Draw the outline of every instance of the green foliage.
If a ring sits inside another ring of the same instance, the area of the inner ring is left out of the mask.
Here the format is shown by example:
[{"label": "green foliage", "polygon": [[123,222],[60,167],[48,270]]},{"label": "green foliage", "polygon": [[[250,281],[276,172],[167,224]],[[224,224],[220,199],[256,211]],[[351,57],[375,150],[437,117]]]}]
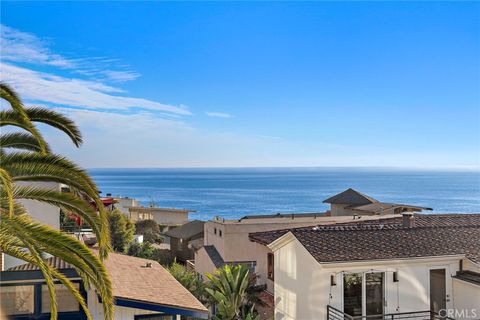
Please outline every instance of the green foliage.
[{"label": "green foliage", "polygon": [[153,259],[154,257],[155,249],[150,242],[146,242],[142,243],[133,243],[129,246],[128,251],[128,255],[146,259]]},{"label": "green foliage", "polygon": [[128,217],[125,216],[121,211],[116,209],[109,213],[110,235],[112,246],[113,249],[118,252],[125,253],[127,249],[134,239],[135,228],[133,224]]},{"label": "green foliage", "polygon": [[197,272],[188,269],[184,266],[176,262],[166,269],[172,274],[174,278],[178,281],[187,289],[200,301],[205,304],[209,303],[208,302],[205,289],[206,285],[202,280]]},{"label": "green foliage", "polygon": [[[107,215],[100,200],[97,187],[85,170],[66,158],[52,153],[46,141],[35,124],[39,122],[61,130],[70,138],[75,146],[79,146],[82,142],[81,134],[74,122],[56,111],[42,108],[26,108],[14,90],[4,83],[0,83],[0,98],[10,107],[0,111],[0,127],[18,128],[22,132],[0,133],[0,251],[37,266],[43,274],[51,301],[56,301],[55,281],[62,283],[78,301],[88,319],[92,319],[85,300],[69,279],[56,269],[47,264],[42,258],[43,253],[47,253],[57,257],[74,266],[86,285],[92,285],[102,300],[105,319],[113,319],[113,299],[110,279],[101,260],[105,258],[110,250],[109,232]],[[19,200],[32,200],[58,207],[62,211],[77,215],[90,225],[99,242],[99,257],[84,244],[73,237],[49,226],[38,223],[29,216]],[[50,182],[66,184],[74,192],[66,193],[34,185],[26,186],[17,182]],[[57,319],[57,303],[50,303],[51,320]],[[89,203],[95,203],[98,208],[98,213]]]},{"label": "green foliage", "polygon": [[158,224],[153,220],[149,219],[145,220],[140,220],[135,223],[135,233],[144,236],[144,241],[147,241],[153,243],[160,243],[162,242],[162,238],[160,234],[160,228]]},{"label": "green foliage", "polygon": [[258,319],[254,314],[254,306],[248,307],[248,295],[247,290],[250,285],[250,279],[248,266],[242,265],[237,265],[233,266],[229,265],[225,265],[224,267],[216,270],[215,274],[207,274],[207,277],[210,281],[210,287],[206,289],[207,293],[212,297],[215,303],[218,314],[213,316],[213,319],[232,320],[240,320],[244,319],[248,316],[251,319]]}]

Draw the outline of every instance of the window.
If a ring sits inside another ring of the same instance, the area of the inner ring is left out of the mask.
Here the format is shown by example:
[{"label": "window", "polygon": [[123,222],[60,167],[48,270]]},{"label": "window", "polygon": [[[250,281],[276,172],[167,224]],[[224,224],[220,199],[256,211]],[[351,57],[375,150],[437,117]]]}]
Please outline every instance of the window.
[{"label": "window", "polygon": [[267,275],[270,280],[274,281],[274,254],[272,253],[268,253],[267,256]]},{"label": "window", "polygon": [[1,290],[1,301],[2,311],[7,315],[11,315],[34,314],[34,285],[25,285],[23,286],[2,286],[0,292]]},{"label": "window", "polygon": [[216,236],[217,233],[217,229],[215,227],[214,229],[214,233]]},{"label": "window", "polygon": [[[58,312],[72,312],[79,311],[79,304],[75,298],[71,293],[64,285],[60,284],[55,284],[55,290],[58,298],[57,303]],[[50,298],[48,288],[46,285],[42,285],[42,302],[41,313],[50,313]],[[72,284],[79,290],[79,284],[77,283]]]},{"label": "window", "polygon": [[219,236],[222,237],[222,230],[219,230]]}]

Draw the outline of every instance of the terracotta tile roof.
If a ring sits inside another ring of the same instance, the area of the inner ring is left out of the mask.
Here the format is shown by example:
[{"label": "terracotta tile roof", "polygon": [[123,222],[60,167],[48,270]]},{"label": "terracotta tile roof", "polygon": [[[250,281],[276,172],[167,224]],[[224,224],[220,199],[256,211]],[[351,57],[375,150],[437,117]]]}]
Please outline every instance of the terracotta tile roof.
[{"label": "terracotta tile roof", "polygon": [[[110,276],[112,283],[113,294],[115,298],[120,298],[174,307],[203,312],[209,312],[206,308],[185,288],[166,270],[156,261],[139,258],[115,253],[110,253],[108,257],[104,262]],[[73,267],[55,256],[46,260],[48,264],[59,269],[68,269]],[[8,271],[30,271],[39,270],[36,266],[29,264],[26,264],[9,269]],[[151,263],[150,267],[147,267],[147,263]]]},{"label": "terracotta tile roof", "polygon": [[396,218],[361,221],[331,225],[323,225],[312,227],[254,233],[250,234],[250,240],[264,244],[268,244],[291,231],[318,262],[352,261],[360,260],[389,259],[464,254],[475,262],[480,262],[480,214],[443,214],[441,215],[415,215],[415,223],[413,227],[402,227],[402,217]]}]

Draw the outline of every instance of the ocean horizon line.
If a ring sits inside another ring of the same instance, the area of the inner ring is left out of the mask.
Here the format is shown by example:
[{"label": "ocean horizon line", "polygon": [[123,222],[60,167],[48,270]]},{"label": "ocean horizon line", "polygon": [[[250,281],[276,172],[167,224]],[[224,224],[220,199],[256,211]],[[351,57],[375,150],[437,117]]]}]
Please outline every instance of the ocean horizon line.
[{"label": "ocean horizon line", "polygon": [[87,167],[86,170],[280,170],[278,169],[287,170],[316,170],[314,169],[323,170],[356,170],[360,171],[364,170],[367,171],[371,170],[380,171],[428,171],[451,172],[480,172],[480,166],[179,166],[177,167],[169,166],[157,167]]}]

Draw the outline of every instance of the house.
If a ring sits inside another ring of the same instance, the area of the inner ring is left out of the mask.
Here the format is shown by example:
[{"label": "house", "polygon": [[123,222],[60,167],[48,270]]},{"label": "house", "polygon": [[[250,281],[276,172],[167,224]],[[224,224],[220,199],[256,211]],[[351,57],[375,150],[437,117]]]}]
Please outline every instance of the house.
[{"label": "house", "polygon": [[[207,309],[186,289],[169,274],[158,262],[114,253],[110,253],[108,257],[104,262],[112,284],[113,293],[115,300],[115,319],[124,320],[149,319],[178,319],[182,316],[204,319],[208,319],[209,314]],[[0,319],[40,319],[50,319],[50,304],[44,278],[42,273],[36,266],[3,254],[3,269],[0,273]],[[82,279],[73,266],[55,257],[46,254],[45,260],[51,266],[57,269],[75,283],[86,300],[88,307],[93,319],[104,319],[102,306],[93,287],[88,288],[82,283]],[[56,228],[60,227],[60,208],[30,200],[20,200],[28,213],[35,220]],[[78,303],[72,296],[61,284],[57,282],[57,300],[60,320],[67,320],[86,319],[86,315],[81,311]],[[62,190],[61,185],[54,183],[35,183],[29,184],[48,189]]]},{"label": "house", "polygon": [[[37,221],[57,229],[60,229],[60,210],[59,208],[48,204],[33,200],[23,199],[19,201],[24,207],[31,217]],[[54,182],[17,182],[16,184],[20,186],[30,186],[38,188],[42,188],[47,190],[62,191],[62,184]],[[24,261],[0,252],[1,258],[1,271],[20,264],[24,263]]]},{"label": "house", "polygon": [[347,223],[254,233],[249,236],[251,240],[264,245],[273,251],[273,259],[275,279],[275,319],[290,320],[326,319],[330,320],[380,315],[380,319],[437,318],[475,319],[480,308],[480,214],[405,214],[400,217],[371,220],[363,220]]},{"label": "house", "polygon": [[432,208],[403,204],[381,202],[371,197],[361,193],[351,188],[350,188],[342,192],[323,201],[323,203],[328,203],[331,207],[330,211],[332,216],[371,215],[400,214],[403,212],[419,212],[423,210],[432,210]]},{"label": "house", "polygon": [[164,234],[170,238],[170,249],[174,257],[181,263],[185,263],[189,260],[194,259],[194,250],[188,247],[191,241],[198,240],[203,242],[204,228],[205,221],[193,220],[182,225],[182,226],[171,229],[164,233]]},{"label": "house", "polygon": [[[249,240],[249,234],[257,232],[268,231],[311,226],[315,226],[319,224],[329,224],[341,222],[351,222],[355,217],[351,216],[331,217],[327,216],[323,213],[305,213],[301,214],[280,214],[268,215],[246,216],[238,220],[227,220],[219,218],[206,222],[204,226],[204,245],[196,251],[194,257],[195,269],[199,274],[212,273],[215,269],[227,264],[247,264],[258,276],[258,284],[262,285],[266,285],[266,290],[272,295],[274,288],[273,265],[272,252],[269,248],[261,244]],[[379,216],[366,216],[361,219],[377,219]]]},{"label": "house", "polygon": [[132,207],[128,207],[129,212],[128,215],[130,219],[134,222],[141,220],[152,220],[156,221],[159,225],[163,226],[167,229],[174,227],[179,226],[187,222],[189,217],[189,213],[194,211],[184,209],[164,208],[154,207],[134,206]]},{"label": "house", "polygon": [[[114,253],[110,253],[108,257],[104,262],[112,283],[115,307],[115,319],[123,320],[146,319],[177,319],[181,316],[208,319],[208,311],[194,296],[170,275],[158,262]],[[23,264],[1,272],[1,319],[50,319],[50,305],[48,293],[42,273],[36,266],[29,264]],[[80,277],[71,265],[55,257],[46,260],[48,264],[56,268],[75,283],[86,300],[91,317],[98,320],[104,319],[102,304],[93,288],[88,289],[82,282]],[[56,284],[57,288],[59,319],[74,320],[87,318],[78,303],[69,292],[60,284]]]}]

